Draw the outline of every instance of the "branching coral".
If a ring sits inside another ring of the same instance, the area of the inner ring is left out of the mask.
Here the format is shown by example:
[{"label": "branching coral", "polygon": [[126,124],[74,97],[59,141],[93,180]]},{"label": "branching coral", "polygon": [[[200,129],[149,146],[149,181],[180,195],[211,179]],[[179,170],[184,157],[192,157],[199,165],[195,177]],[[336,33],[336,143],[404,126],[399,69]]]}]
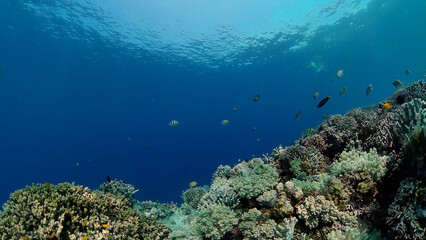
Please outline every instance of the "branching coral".
[{"label": "branching coral", "polygon": [[1,239],[41,239],[46,239],[53,235],[60,239],[81,239],[86,236],[92,239],[106,239],[110,236],[120,239],[166,239],[169,231],[164,226],[151,219],[143,217],[137,210],[133,210],[129,201],[122,196],[93,192],[86,188],[67,183],[63,183],[55,186],[49,184],[43,185],[33,185],[17,191],[13,193],[0,214],[0,235]]}]

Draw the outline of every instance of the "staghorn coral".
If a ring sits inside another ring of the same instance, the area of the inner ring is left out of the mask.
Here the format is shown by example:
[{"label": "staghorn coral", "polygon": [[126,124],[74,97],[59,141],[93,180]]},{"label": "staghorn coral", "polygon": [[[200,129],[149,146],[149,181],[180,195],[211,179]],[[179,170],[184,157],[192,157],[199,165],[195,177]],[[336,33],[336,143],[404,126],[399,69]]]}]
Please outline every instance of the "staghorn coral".
[{"label": "staghorn coral", "polygon": [[0,233],[1,239],[22,239],[26,237],[30,239],[46,239],[50,236],[56,236],[60,239],[80,239],[87,236],[91,239],[106,239],[111,236],[121,239],[166,239],[169,231],[165,226],[143,216],[138,211],[131,209],[131,204],[126,197],[91,191],[87,188],[67,183],[62,183],[54,186],[49,184],[43,185],[39,184],[30,186],[12,193],[8,202],[4,205],[3,210],[0,214]]},{"label": "staghorn coral", "polygon": [[226,233],[231,231],[234,226],[238,224],[238,219],[235,213],[229,207],[222,205],[216,204],[212,204],[205,209],[200,211],[200,214],[191,222],[190,229],[190,235],[196,239],[201,239],[204,237],[215,240],[221,239]]},{"label": "staghorn coral", "polygon": [[425,223],[426,215],[423,214],[426,208],[426,187],[421,181],[417,181],[413,179],[406,179],[401,183],[397,194],[392,203],[387,210],[388,216],[386,221],[394,235],[394,239],[425,239],[426,235],[426,228]]}]

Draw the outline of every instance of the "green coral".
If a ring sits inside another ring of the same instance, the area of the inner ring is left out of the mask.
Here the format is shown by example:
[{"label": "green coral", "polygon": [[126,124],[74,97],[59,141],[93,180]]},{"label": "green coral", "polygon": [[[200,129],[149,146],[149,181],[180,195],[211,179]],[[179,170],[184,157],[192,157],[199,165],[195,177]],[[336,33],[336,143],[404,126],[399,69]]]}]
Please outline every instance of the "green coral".
[{"label": "green coral", "polygon": [[241,216],[242,221],[239,225],[239,230],[244,234],[244,240],[268,239],[274,239],[275,234],[275,230],[277,225],[274,220],[270,219],[262,219],[262,215],[260,211],[254,208],[248,211]]},{"label": "green coral", "polygon": [[335,230],[331,232],[327,235],[327,240],[382,240],[381,233],[376,230],[375,229],[372,233],[368,234],[367,231],[361,231],[355,228],[346,228],[345,231],[337,230]]},{"label": "green coral", "polygon": [[158,223],[154,220],[143,216],[136,210],[132,209],[129,200],[123,196],[93,192],[86,188],[68,183],[62,183],[54,186],[49,184],[43,185],[39,184],[30,186],[12,193],[0,214],[0,239],[22,239],[26,237],[30,239],[46,239],[55,236],[60,239],[69,240],[80,239],[87,236],[91,239],[106,239],[111,236],[120,239],[166,239],[169,231],[165,226]]},{"label": "green coral", "polygon": [[305,221],[305,225],[311,229],[317,228],[321,224],[337,227],[344,226],[352,226],[356,225],[356,218],[354,215],[344,211],[339,211],[338,209],[332,201],[326,200],[324,196],[318,195],[320,196],[308,196],[305,200],[305,202],[297,207],[297,213],[300,219],[302,219]]},{"label": "green coral", "polygon": [[256,158],[248,162],[249,163],[244,162],[239,164],[231,170],[231,177],[229,180],[229,185],[240,197],[249,198],[258,196],[264,192],[268,191],[275,187],[279,180],[279,176],[275,169],[271,166],[264,163],[262,159]]},{"label": "green coral", "polygon": [[340,156],[338,161],[333,162],[331,166],[331,174],[337,177],[338,176],[343,174],[347,175],[351,175],[358,174],[364,172],[369,173],[374,180],[379,180],[387,172],[386,164],[389,160],[389,157],[385,156],[381,156],[378,154],[376,149],[372,148],[369,152],[358,152],[354,150],[347,152],[342,152]]},{"label": "green coral", "polygon": [[200,211],[199,216],[194,219],[191,223],[190,228],[190,233],[195,239],[206,237],[214,240],[218,240],[222,238],[226,233],[231,231],[234,226],[238,224],[238,219],[235,212],[227,206],[216,204],[212,204],[205,209]]}]

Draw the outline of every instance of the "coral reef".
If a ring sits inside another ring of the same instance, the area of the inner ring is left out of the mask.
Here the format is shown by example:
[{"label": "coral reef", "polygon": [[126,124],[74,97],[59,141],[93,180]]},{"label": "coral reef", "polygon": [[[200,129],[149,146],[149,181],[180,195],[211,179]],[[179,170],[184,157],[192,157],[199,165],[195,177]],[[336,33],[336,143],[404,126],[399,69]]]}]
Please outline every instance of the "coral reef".
[{"label": "coral reef", "polygon": [[[16,239],[26,237],[33,239],[80,239],[86,235],[93,239],[102,239],[112,235],[115,239],[234,240],[275,239],[279,240],[304,239],[357,239],[426,239],[426,84],[419,81],[397,91],[395,95],[378,104],[354,109],[343,115],[334,115],[290,146],[274,148],[272,154],[239,163],[234,166],[219,166],[213,175],[211,186],[190,188],[182,193],[184,203],[180,206],[149,201],[141,202],[133,199],[135,189],[131,185],[115,180],[102,185],[99,192],[92,192],[86,188],[69,184],[54,186],[35,185],[13,193],[0,214],[0,232],[2,239]],[[391,108],[383,107],[384,103],[391,103]]]},{"label": "coral reef", "polygon": [[169,231],[164,225],[143,216],[138,211],[131,209],[131,204],[126,197],[98,192],[93,192],[86,188],[66,183],[56,185],[44,184],[33,185],[12,193],[8,202],[3,206],[3,210],[0,214],[0,239],[81,239],[85,237],[92,239],[107,239],[111,237],[118,239],[166,239]]},{"label": "coral reef", "polygon": [[129,201],[133,201],[135,193],[139,191],[135,189],[133,185],[125,183],[124,181],[115,179],[116,180],[111,180],[105,183],[101,184],[101,185],[98,190],[99,191],[103,193],[110,193],[114,195],[126,197]]}]

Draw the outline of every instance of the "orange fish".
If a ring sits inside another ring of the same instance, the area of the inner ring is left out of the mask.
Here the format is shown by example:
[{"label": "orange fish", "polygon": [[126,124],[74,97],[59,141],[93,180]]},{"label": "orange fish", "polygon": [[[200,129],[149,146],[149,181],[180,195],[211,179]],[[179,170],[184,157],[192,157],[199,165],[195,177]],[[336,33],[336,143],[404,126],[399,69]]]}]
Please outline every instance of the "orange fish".
[{"label": "orange fish", "polygon": [[384,107],[382,108],[389,109],[392,107],[390,103],[386,103],[382,106]]},{"label": "orange fish", "polygon": [[50,184],[46,182],[45,185],[47,188],[51,188],[51,184]]},{"label": "orange fish", "polygon": [[55,237],[55,233],[53,233],[50,235],[50,239],[53,239]]},{"label": "orange fish", "polygon": [[84,220],[82,225],[83,227],[87,225],[88,221],[89,220]]},{"label": "orange fish", "polygon": [[88,236],[84,236],[82,239],[83,240],[88,240],[89,237]]}]

